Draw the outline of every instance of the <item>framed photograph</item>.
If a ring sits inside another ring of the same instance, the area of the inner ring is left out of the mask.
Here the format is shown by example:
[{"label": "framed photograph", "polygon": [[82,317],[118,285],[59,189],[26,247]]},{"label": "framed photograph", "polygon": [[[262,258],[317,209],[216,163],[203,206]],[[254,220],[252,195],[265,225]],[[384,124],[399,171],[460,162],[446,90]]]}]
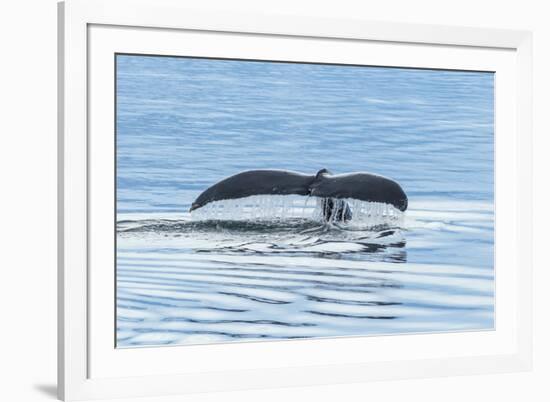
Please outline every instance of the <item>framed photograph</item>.
[{"label": "framed photograph", "polygon": [[268,15],[240,15],[187,9],[177,0],[70,0],[59,4],[59,397],[66,400],[140,396],[526,370],[531,368],[531,36],[530,32]]}]

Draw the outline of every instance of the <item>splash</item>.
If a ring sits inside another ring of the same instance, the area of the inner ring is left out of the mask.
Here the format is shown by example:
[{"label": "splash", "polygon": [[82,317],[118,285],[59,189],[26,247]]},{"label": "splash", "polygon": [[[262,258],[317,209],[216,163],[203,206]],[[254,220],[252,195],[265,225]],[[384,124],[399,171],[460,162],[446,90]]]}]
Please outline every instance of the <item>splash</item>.
[{"label": "splash", "polygon": [[[303,219],[316,221],[320,223],[325,223],[323,216],[323,209],[326,205],[321,198],[313,197],[305,197],[282,195],[262,195],[243,198],[212,202],[192,212],[191,217],[193,221],[282,221],[294,219]],[[348,204],[351,210],[353,219],[345,224],[339,223],[338,224],[351,227],[372,228],[385,226],[396,227],[402,226],[404,214],[393,206],[385,203],[367,202],[354,199],[344,199]],[[335,217],[337,213],[333,213],[329,220],[329,224],[337,224]]]}]

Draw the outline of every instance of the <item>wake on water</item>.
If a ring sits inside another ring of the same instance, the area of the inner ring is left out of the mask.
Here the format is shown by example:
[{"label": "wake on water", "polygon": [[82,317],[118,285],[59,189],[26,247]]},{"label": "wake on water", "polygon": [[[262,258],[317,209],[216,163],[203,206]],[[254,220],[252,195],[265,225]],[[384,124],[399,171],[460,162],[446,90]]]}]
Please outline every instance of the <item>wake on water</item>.
[{"label": "wake on water", "polygon": [[395,262],[404,262],[406,255],[404,250],[405,240],[402,231],[404,214],[390,205],[352,200],[346,200],[352,210],[353,220],[346,222],[324,221],[322,211],[322,204],[319,199],[312,200],[304,197],[278,196],[255,196],[242,199],[213,202],[199,209],[176,218],[134,219],[121,220],[117,222],[117,232],[122,236],[177,238],[182,248],[191,249],[195,252],[206,253],[279,255],[301,255],[324,256],[339,258],[344,254],[369,253],[376,255],[375,260],[391,260]]},{"label": "wake on water", "polygon": [[[438,203],[432,200],[415,203],[405,216],[384,206],[350,203],[354,215],[351,221],[344,223],[324,223],[319,204],[313,199],[282,199],[276,196],[271,200],[236,200],[192,212],[120,213],[117,228],[117,347],[128,347],[260,340],[439,331],[449,331],[493,328],[493,268],[479,263],[490,259],[485,242],[490,242],[493,223],[492,205],[467,201]],[[254,201],[266,207],[262,210],[254,209]]]}]

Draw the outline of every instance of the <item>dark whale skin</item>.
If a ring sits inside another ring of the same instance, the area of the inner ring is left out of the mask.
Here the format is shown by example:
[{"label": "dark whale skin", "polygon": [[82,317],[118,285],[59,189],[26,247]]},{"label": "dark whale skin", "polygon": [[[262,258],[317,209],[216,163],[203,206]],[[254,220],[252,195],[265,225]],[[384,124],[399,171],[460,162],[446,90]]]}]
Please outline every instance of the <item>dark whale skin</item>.
[{"label": "dark whale skin", "polygon": [[402,211],[407,210],[408,202],[406,194],[398,183],[384,176],[363,172],[335,175],[330,174],[328,170],[322,169],[315,175],[308,175],[292,171],[278,170],[252,170],[239,173],[224,179],[205,190],[192,204],[190,212],[214,201],[242,198],[257,195],[292,195],[313,196],[325,199],[339,199],[350,198],[364,201],[385,203],[390,204]]},{"label": "dark whale skin", "polygon": [[193,203],[190,210],[194,210],[203,206],[210,202],[222,200],[241,198],[256,195],[290,195],[292,194],[305,196],[309,194],[309,187],[315,179],[315,175],[306,175],[301,173],[281,170],[251,170],[242,172],[224,179],[205,190]]},{"label": "dark whale skin", "polygon": [[310,186],[310,195],[323,198],[350,198],[364,201],[386,203],[392,205],[401,211],[405,211],[408,206],[408,199],[404,191],[398,183],[386,177],[374,174],[361,172],[347,174],[333,175],[326,173],[318,174],[316,179]]}]

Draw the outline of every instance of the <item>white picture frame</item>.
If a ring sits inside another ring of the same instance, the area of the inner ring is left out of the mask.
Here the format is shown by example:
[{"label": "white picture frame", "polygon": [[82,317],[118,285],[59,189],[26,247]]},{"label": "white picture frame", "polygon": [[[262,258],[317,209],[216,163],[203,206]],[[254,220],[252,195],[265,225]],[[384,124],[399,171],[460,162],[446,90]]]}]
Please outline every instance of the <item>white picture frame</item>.
[{"label": "white picture frame", "polygon": [[[241,15],[188,9],[178,0],[70,0],[59,4],[59,232],[58,393],[63,400],[155,396],[184,393],[353,382],[373,380],[504,372],[529,370],[531,366],[531,261],[532,257],[531,80],[532,39],[530,32],[348,20],[326,20],[303,17],[272,15]],[[108,244],[101,241],[112,227],[112,219],[102,225],[103,217],[112,215],[112,185],[97,178],[112,177],[114,165],[94,163],[112,152],[112,108],[105,102],[112,90],[109,57],[118,52],[185,55],[194,44],[193,56],[209,41],[204,36],[224,42],[223,49],[210,48],[226,57],[297,60],[307,57],[330,57],[332,62],[352,63],[359,46],[369,50],[369,59],[361,63],[418,67],[496,70],[496,207],[496,330],[484,332],[346,338],[183,347],[115,350],[113,342],[113,278],[108,264],[96,264],[103,259],[113,261]],[[305,41],[313,49],[304,57]]]}]

